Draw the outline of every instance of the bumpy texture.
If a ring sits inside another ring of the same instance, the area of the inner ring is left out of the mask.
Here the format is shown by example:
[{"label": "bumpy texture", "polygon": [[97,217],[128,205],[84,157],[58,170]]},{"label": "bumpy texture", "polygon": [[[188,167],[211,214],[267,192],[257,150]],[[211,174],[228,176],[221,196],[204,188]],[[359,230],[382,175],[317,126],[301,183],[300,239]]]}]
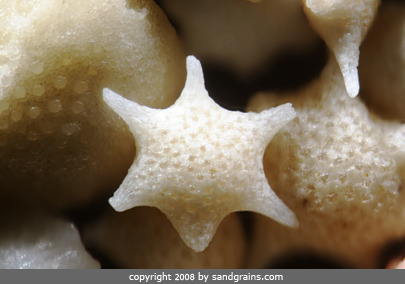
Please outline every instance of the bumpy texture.
[{"label": "bumpy texture", "polygon": [[278,53],[286,49],[293,50],[308,48],[313,43],[316,37],[303,15],[300,0],[269,0],[259,1],[233,0],[200,0],[196,1],[182,0],[164,0],[162,3],[169,16],[173,18],[175,23],[179,26],[179,33],[189,52],[204,62],[208,62],[229,67],[241,77],[252,76],[251,72],[259,70],[265,62],[275,58]]},{"label": "bumpy texture", "polygon": [[264,175],[262,162],[264,151],[269,142],[277,131],[295,117],[295,110],[288,104],[259,113],[245,113],[228,111],[220,107],[209,97],[204,85],[203,73],[199,61],[190,55],[187,59],[187,70],[188,74],[185,87],[179,99],[169,108],[162,110],[152,109],[127,100],[106,88],[104,92],[104,101],[127,122],[135,138],[138,151],[137,156],[125,179],[109,202],[118,212],[138,206],[155,206],[166,214],[187,245],[197,251],[202,251],[207,247],[222,219],[231,212],[245,210],[259,212],[285,225],[296,226],[296,220],[294,215],[272,191]]},{"label": "bumpy texture", "polygon": [[405,177],[405,126],[397,123],[392,123],[370,117],[368,111],[360,99],[347,96],[342,76],[333,57],[322,75],[317,81],[300,93],[283,97],[272,95],[259,95],[250,103],[250,110],[261,110],[286,101],[292,102],[297,111],[297,117],[275,136],[266,151],[264,159],[265,172],[271,186],[275,191],[295,213],[301,225],[297,230],[285,228],[257,215],[255,226],[255,245],[251,258],[252,267],[263,266],[285,253],[296,253],[300,251],[310,251],[323,255],[329,255],[345,263],[345,266],[362,267],[373,267],[377,265],[380,251],[387,242],[402,237],[405,233],[405,201],[401,183]]},{"label": "bumpy texture", "polygon": [[360,80],[362,88],[362,95],[369,105],[376,111],[388,118],[395,119],[405,122],[405,55],[405,6],[402,2],[401,4],[391,4],[382,6],[374,24],[362,45],[361,52],[359,70]]},{"label": "bumpy texture", "polygon": [[246,243],[240,221],[236,215],[232,214],[225,218],[219,227],[209,247],[203,252],[197,253],[185,245],[165,215],[155,208],[145,207],[138,207],[122,213],[109,212],[85,230],[84,239],[88,245],[100,251],[112,261],[122,268],[165,269],[215,269],[230,269],[241,268],[245,261]]},{"label": "bumpy texture", "polygon": [[36,215],[26,216],[18,215],[7,219],[3,214],[0,224],[1,225],[0,246],[0,269],[81,269],[100,268],[99,264],[89,255],[83,246],[78,232],[73,224],[63,220],[54,218]]},{"label": "bumpy texture", "polygon": [[176,99],[184,83],[185,73],[185,56],[180,48],[174,31],[165,17],[153,1],[95,0],[84,1],[44,0],[13,1],[1,2],[0,25],[0,194],[2,199],[12,199],[17,203],[38,204],[45,207],[64,208],[77,205],[113,188],[122,180],[135,152],[133,139],[125,124],[102,102],[102,87],[108,87],[119,92],[128,98],[153,107],[166,107]]},{"label": "bumpy texture", "polygon": [[313,27],[325,41],[328,46],[332,51],[338,63],[343,76],[347,92],[350,97],[356,97],[360,90],[357,67],[359,60],[359,48],[362,41],[376,14],[380,0],[303,0],[304,6],[304,10],[310,22]]}]

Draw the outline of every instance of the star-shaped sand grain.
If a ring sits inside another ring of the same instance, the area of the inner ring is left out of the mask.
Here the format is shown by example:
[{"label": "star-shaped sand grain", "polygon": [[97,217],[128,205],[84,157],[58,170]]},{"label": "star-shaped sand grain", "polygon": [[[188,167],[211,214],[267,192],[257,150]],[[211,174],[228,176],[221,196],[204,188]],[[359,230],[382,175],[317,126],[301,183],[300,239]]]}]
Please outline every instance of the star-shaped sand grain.
[{"label": "star-shaped sand grain", "polygon": [[209,97],[204,85],[203,73],[199,61],[190,55],[187,60],[188,77],[182,94],[175,104],[166,109],[154,109],[140,105],[124,98],[108,89],[104,89],[104,101],[126,121],[136,140],[137,152],[135,160],[122,184],[110,200],[110,204],[119,212],[138,206],[151,206],[159,208],[170,220],[186,244],[196,251],[202,251],[207,247],[222,219],[231,212],[240,211],[253,211],[269,217],[282,224],[293,227],[298,225],[295,216],[275,194],[270,187],[264,174],[263,165],[263,156],[266,147],[275,133],[297,115],[290,103],[258,113],[244,113],[225,110],[219,106]]},{"label": "star-shaped sand grain", "polygon": [[339,68],[338,62],[331,56],[321,75],[304,89],[282,96],[274,94],[258,94],[249,104],[249,110],[265,109],[289,101],[296,106],[297,116],[295,120],[279,131],[272,140],[264,156],[265,170],[274,190],[290,207],[300,220],[300,228],[296,230],[288,230],[259,216],[255,216],[253,236],[249,267],[260,267],[291,251],[307,250],[317,254],[327,255],[354,268],[373,268],[380,267],[381,253],[392,240],[401,240],[405,235],[405,197],[404,192],[405,170],[405,124],[398,121],[385,120],[372,113],[359,97],[351,98],[347,95],[344,79]]},{"label": "star-shaped sand grain", "polygon": [[332,1],[324,0],[303,0],[303,7],[309,21],[313,27],[323,39],[334,55],[338,63],[343,76],[347,94],[352,98],[357,96],[360,88],[357,68],[359,61],[359,47],[367,32],[377,12],[380,0],[336,0]]}]

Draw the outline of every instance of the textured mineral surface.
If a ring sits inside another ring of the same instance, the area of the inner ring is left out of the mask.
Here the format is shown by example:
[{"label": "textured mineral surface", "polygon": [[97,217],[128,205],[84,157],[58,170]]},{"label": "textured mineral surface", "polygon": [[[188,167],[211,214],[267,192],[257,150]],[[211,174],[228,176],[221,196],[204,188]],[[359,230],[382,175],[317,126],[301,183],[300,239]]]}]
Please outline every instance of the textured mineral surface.
[{"label": "textured mineral surface", "polygon": [[84,1],[42,0],[2,1],[0,16],[0,197],[14,203],[38,206],[42,208],[64,209],[81,204],[109,192],[123,178],[135,152],[133,139],[125,124],[102,102],[102,87],[109,87],[132,100],[155,107],[167,107],[176,99],[184,83],[185,70],[184,66],[185,58],[175,33],[165,16],[153,1],[96,0]]},{"label": "textured mineral surface", "polygon": [[272,191],[264,175],[262,161],[265,148],[276,132],[296,116],[294,109],[287,104],[258,113],[233,112],[223,109],[212,100],[205,89],[202,69],[199,61],[191,55],[187,59],[187,80],[181,96],[171,107],[162,110],[149,108],[127,100],[108,89],[104,89],[104,101],[127,122],[136,140],[138,152],[126,178],[110,200],[110,204],[119,212],[138,206],[155,206],[166,214],[187,245],[197,251],[202,251],[207,247],[222,219],[231,212],[245,210],[258,212],[288,226],[294,227],[298,224],[294,215]]},{"label": "textured mineral surface", "polygon": [[[99,268],[138,268],[222,268],[327,267],[338,263],[341,268],[400,267],[405,254],[405,199],[403,189],[405,174],[404,80],[405,70],[405,5],[399,0],[87,0],[0,0],[0,268]],[[260,92],[251,102],[247,113],[229,110],[245,110],[247,100]],[[186,52],[191,55],[186,74]]]},{"label": "textured mineral surface", "polygon": [[14,216],[2,215],[0,222],[1,227],[0,244],[0,269],[81,269],[100,268],[98,262],[91,257],[85,249],[82,243],[78,232],[73,224],[65,220],[52,217],[37,215],[24,216],[18,214]]},{"label": "textured mineral surface", "polygon": [[349,96],[354,97],[358,95],[360,87],[357,68],[359,61],[359,47],[367,32],[376,14],[378,6],[380,2],[379,0],[304,0],[304,10],[310,22],[314,28],[324,40],[334,55],[338,63],[343,76],[346,89]]},{"label": "textured mineral surface", "polygon": [[261,110],[287,101],[292,102],[297,112],[297,118],[283,128],[273,139],[265,153],[264,162],[267,177],[272,188],[296,214],[301,226],[296,230],[285,228],[257,215],[255,226],[255,245],[252,256],[253,266],[260,265],[273,260],[282,254],[294,251],[311,251],[323,255],[332,256],[349,266],[360,267],[375,267],[381,251],[385,244],[391,240],[398,239],[405,234],[405,199],[400,185],[405,176],[405,126],[395,122],[384,121],[370,115],[368,110],[359,98],[352,99],[347,95],[343,79],[336,61],[332,57],[321,77],[301,92],[285,96],[278,96],[274,94],[260,94],[253,99],[250,105],[250,110]]}]

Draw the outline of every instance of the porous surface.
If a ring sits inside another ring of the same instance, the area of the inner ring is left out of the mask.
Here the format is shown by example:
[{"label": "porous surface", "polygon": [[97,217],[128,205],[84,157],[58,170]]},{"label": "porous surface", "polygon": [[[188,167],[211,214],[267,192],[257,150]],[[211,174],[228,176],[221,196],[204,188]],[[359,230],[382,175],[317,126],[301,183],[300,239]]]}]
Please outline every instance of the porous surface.
[{"label": "porous surface", "polygon": [[359,62],[359,47],[367,32],[377,12],[377,8],[380,2],[379,0],[307,0],[303,0],[304,6],[304,10],[312,26],[324,40],[333,53],[338,63],[343,76],[347,92],[350,97],[356,97],[360,90],[357,67]]},{"label": "porous surface", "polygon": [[126,126],[102,101],[102,87],[108,87],[119,92],[128,98],[155,107],[165,107],[171,104],[179,94],[184,83],[185,70],[184,65],[185,59],[174,31],[165,17],[153,1],[96,0],[84,1],[44,0],[10,1],[1,2],[0,28],[0,197],[16,203],[36,204],[45,208],[63,209],[78,205],[110,190],[122,180],[135,154],[133,138]]},{"label": "porous surface", "polygon": [[99,263],[90,256],[85,249],[82,243],[78,232],[73,224],[67,221],[57,218],[38,215],[32,215],[28,216],[18,215],[5,218],[4,214],[1,219],[0,252],[0,269],[83,269],[100,268]]},{"label": "porous surface", "polygon": [[263,266],[275,260],[283,254],[307,251],[333,257],[347,266],[368,268],[377,266],[381,250],[388,242],[402,237],[405,233],[405,201],[401,185],[405,176],[405,126],[400,124],[371,117],[367,109],[359,98],[350,98],[346,93],[343,80],[333,57],[321,77],[307,88],[299,93],[285,96],[278,96],[270,94],[259,94],[250,104],[250,110],[261,110],[289,100],[297,111],[297,117],[274,137],[265,153],[264,162],[265,172],[271,186],[297,216],[300,226],[296,230],[285,228],[260,216],[256,215],[254,245],[251,256],[251,267]]},{"label": "porous surface", "polygon": [[166,214],[187,245],[197,251],[203,251],[208,245],[222,219],[231,212],[245,210],[259,212],[285,225],[296,226],[296,220],[294,215],[272,191],[264,175],[262,162],[264,151],[270,140],[277,131],[295,117],[295,112],[289,103],[260,113],[250,113],[234,112],[223,109],[212,100],[205,89],[202,70],[199,61],[190,55],[187,59],[187,69],[188,75],[185,87],[179,99],[171,107],[161,110],[149,108],[127,100],[106,88],[104,92],[104,101],[127,122],[136,140],[137,155],[123,182],[110,200],[110,204],[119,212],[138,206],[155,206]]},{"label": "porous surface", "polygon": [[95,223],[85,229],[84,234],[84,240],[89,246],[103,254],[115,265],[120,268],[167,269],[229,269],[241,268],[245,260],[246,244],[241,223],[237,215],[232,214],[225,218],[218,228],[217,232],[209,246],[204,252],[197,253],[185,245],[165,215],[155,208],[147,207],[138,207],[119,214],[111,210],[105,214]]},{"label": "porous surface", "polygon": [[283,50],[296,51],[309,48],[316,38],[315,34],[311,29],[303,14],[300,0],[271,0],[257,1],[235,0],[201,0],[197,1],[179,0],[163,0],[162,4],[164,9],[177,25],[179,34],[190,54],[194,55],[203,62],[208,62],[218,65],[226,66],[242,78],[246,78],[252,75],[251,73],[259,70],[266,62],[270,62]]},{"label": "porous surface", "polygon": [[361,47],[361,52],[359,69],[360,81],[362,88],[362,95],[367,104],[380,114],[387,118],[405,121],[405,84],[404,80],[405,76],[405,7],[404,3],[382,5],[376,20]]}]

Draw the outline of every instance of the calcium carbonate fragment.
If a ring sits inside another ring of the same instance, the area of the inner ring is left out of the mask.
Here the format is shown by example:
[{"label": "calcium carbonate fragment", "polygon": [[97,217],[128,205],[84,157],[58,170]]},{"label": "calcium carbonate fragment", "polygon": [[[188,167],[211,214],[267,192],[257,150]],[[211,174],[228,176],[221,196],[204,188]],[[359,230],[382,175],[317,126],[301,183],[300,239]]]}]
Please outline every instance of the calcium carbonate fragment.
[{"label": "calcium carbonate fragment", "polygon": [[262,161],[264,151],[274,134],[295,117],[295,110],[288,104],[264,111],[260,114],[227,111],[219,106],[209,97],[204,85],[203,73],[199,61],[190,55],[187,60],[188,77],[183,91],[179,99],[171,107],[161,110],[149,108],[127,100],[108,89],[104,89],[104,101],[126,121],[135,138],[138,152],[126,178],[110,200],[110,204],[119,212],[138,206],[155,206],[165,213],[187,245],[197,251],[202,251],[207,247],[222,219],[231,212],[245,210],[258,212],[290,227],[298,226],[294,215],[272,191],[264,175]]}]

